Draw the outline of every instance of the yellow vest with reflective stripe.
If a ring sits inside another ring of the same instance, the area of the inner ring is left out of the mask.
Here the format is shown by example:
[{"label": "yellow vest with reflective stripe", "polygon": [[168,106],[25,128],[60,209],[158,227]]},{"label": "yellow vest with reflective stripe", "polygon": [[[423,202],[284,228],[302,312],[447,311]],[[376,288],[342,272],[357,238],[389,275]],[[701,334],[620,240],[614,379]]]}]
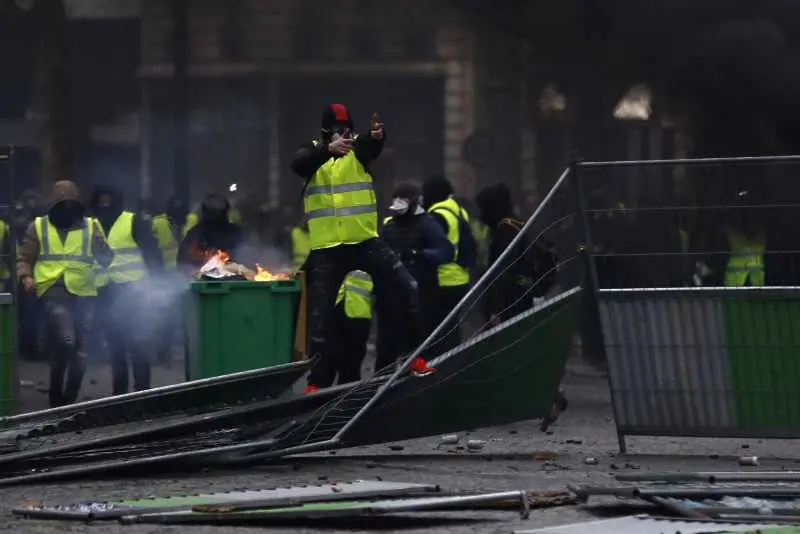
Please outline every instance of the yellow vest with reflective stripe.
[{"label": "yellow vest with reflective stripe", "polygon": [[458,219],[455,214],[459,213],[469,223],[469,216],[454,199],[448,198],[447,200],[434,204],[428,209],[429,213],[438,213],[447,221],[447,239],[453,245],[454,251],[454,255],[453,262],[438,266],[438,279],[440,287],[453,287],[468,284],[470,280],[470,275],[468,270],[456,263],[460,236],[459,223]]},{"label": "yellow vest with reflective stripe", "polygon": [[304,264],[311,251],[309,233],[299,226],[294,226],[291,231],[292,254],[293,262],[293,268],[298,271]]},{"label": "yellow vest with reflective stripe", "polygon": [[[153,218],[153,231],[159,246],[161,250],[165,267],[169,269],[175,269],[177,266],[177,256],[179,247],[179,243],[174,237],[168,216],[164,213]],[[196,216],[193,221],[188,218],[181,231],[181,236],[185,237],[189,231],[196,223]]]},{"label": "yellow vest with reflective stripe", "polygon": [[342,285],[340,286],[336,301],[337,306],[344,299],[344,310],[347,317],[354,319],[371,319],[372,315],[372,297],[373,283],[371,278],[366,272],[360,271],[352,271],[346,277]]},{"label": "yellow vest with reflective stripe", "polygon": [[97,291],[95,282],[94,259],[92,252],[92,240],[94,233],[94,219],[84,218],[82,228],[68,231],[65,241],[62,243],[57,230],[50,222],[48,217],[37,217],[34,222],[39,248],[34,268],[34,277],[37,295],[41,296],[59,280],[63,278],[65,286],[69,293],[78,296],[97,296]]},{"label": "yellow vest with reflective stripe", "polygon": [[481,267],[486,267],[488,264],[489,248],[488,238],[489,232],[488,227],[477,219],[470,220],[470,223],[477,246],[477,265]]},{"label": "yellow vest with reflective stripe", "polygon": [[378,236],[376,196],[373,187],[373,179],[355,155],[355,150],[345,156],[338,158],[332,157],[317,170],[308,183],[304,195],[304,209],[308,222],[311,250],[325,249],[344,244],[357,244]]},{"label": "yellow vest with reflective stripe", "polygon": [[135,216],[133,212],[123,211],[113,224],[107,236],[108,245],[114,253],[113,261],[106,270],[101,269],[97,276],[97,286],[102,287],[108,284],[109,279],[115,283],[120,284],[135,282],[145,277],[146,273],[146,267],[139,247],[133,237],[133,223]]},{"label": "yellow vest with reflective stripe", "polygon": [[766,249],[763,237],[750,240],[746,235],[735,232],[729,232],[728,237],[730,245],[730,255],[725,274],[725,287],[744,287],[749,280],[750,286],[759,287],[764,286],[765,279],[764,256]]},{"label": "yellow vest with reflective stripe", "polygon": [[[0,256],[0,282],[10,280],[11,276],[10,267],[13,260],[9,257]],[[2,254],[6,240],[9,239],[9,229],[7,223],[0,219],[0,254]],[[9,250],[13,250],[12,246]]]}]

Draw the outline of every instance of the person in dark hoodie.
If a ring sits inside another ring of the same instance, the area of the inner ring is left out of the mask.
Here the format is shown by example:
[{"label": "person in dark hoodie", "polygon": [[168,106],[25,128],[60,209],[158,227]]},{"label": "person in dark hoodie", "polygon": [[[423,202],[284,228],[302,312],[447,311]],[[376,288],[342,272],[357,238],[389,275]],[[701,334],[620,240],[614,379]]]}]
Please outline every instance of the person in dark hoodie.
[{"label": "person in dark hoodie", "polygon": [[[489,289],[487,305],[492,324],[497,325],[531,308],[536,300],[544,297],[555,286],[557,277],[557,259],[552,251],[552,244],[545,242],[538,242],[529,247],[530,241],[523,239],[508,260],[504,260],[504,265],[508,269],[501,269],[500,273]],[[489,267],[495,263],[519,233],[524,223],[516,217],[509,188],[505,184],[499,183],[482,189],[476,197],[480,220],[489,228]],[[567,407],[568,403],[563,391],[559,388],[550,411],[544,418],[540,428],[544,433]]]},{"label": "person in dark hoodie", "polygon": [[114,256],[97,221],[86,216],[77,186],[68,180],[54,183],[47,215],[37,217],[28,227],[17,255],[17,274],[26,292],[35,293],[41,300],[40,342],[42,354],[51,353],[49,396],[51,408],[74,403],[79,395],[85,368],[85,343],[90,329],[92,309],[97,293],[94,265],[107,266],[111,264]]},{"label": "person in dark hoodie", "polygon": [[245,235],[241,226],[229,220],[230,205],[227,199],[221,195],[211,194],[204,199],[201,205],[201,213],[199,222],[189,230],[181,242],[178,252],[177,261],[179,267],[184,270],[190,272],[203,266],[209,258],[209,254],[218,251],[223,251],[231,257],[235,258],[237,250],[244,241]]},{"label": "person in dark hoodie", "polygon": [[[438,283],[437,267],[453,260],[454,249],[441,226],[420,205],[421,190],[412,184],[401,184],[395,189],[389,211],[391,215],[386,218],[380,232],[381,239],[398,255],[405,266],[417,282],[424,327],[423,335],[427,336],[435,327],[436,314],[434,313]],[[394,315],[395,307],[388,303],[378,301],[376,305],[378,312],[378,327],[376,369],[381,369],[393,363],[405,351],[411,350],[416,347],[405,347],[408,336],[397,328],[398,323]]]},{"label": "person in dark hoodie", "polygon": [[97,274],[100,310],[103,317],[102,328],[109,352],[112,374],[112,394],[117,395],[127,393],[129,386],[129,361],[133,377],[133,387],[136,392],[150,388],[151,342],[149,332],[144,325],[146,310],[140,308],[145,289],[141,286],[151,272],[161,272],[163,265],[162,255],[152,229],[152,219],[147,215],[124,210],[122,194],[114,188],[99,187],[93,192],[90,202],[91,210],[106,233],[106,239],[114,254],[114,261],[106,268],[100,269]]},{"label": "person in dark hoodie", "polygon": [[[492,285],[487,296],[487,310],[493,324],[498,324],[530,309],[536,299],[544,297],[556,284],[557,268],[556,258],[552,252],[552,245],[544,241],[540,241],[529,247],[529,241],[523,240],[506,263],[510,268],[504,269]],[[509,246],[525,223],[515,216],[510,190],[505,184],[499,183],[482,189],[476,197],[480,220],[490,229],[488,265],[492,265]]]}]

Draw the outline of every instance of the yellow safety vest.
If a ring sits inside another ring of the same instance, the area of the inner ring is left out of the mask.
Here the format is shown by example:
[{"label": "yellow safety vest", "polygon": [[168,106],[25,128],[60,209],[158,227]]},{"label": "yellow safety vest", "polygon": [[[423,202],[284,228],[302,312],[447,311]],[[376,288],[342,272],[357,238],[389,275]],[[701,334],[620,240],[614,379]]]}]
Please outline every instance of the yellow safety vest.
[{"label": "yellow safety vest", "polygon": [[309,233],[299,226],[294,226],[291,231],[292,254],[293,260],[293,268],[298,271],[304,264],[311,251]]},{"label": "yellow safety vest", "polygon": [[345,156],[338,158],[332,157],[317,170],[308,183],[304,193],[304,209],[308,222],[311,250],[325,249],[345,244],[357,244],[378,236],[377,205],[372,178],[357,158],[353,150]]},{"label": "yellow safety vest", "polygon": [[455,214],[460,213],[469,223],[469,216],[454,199],[449,198],[446,200],[435,204],[428,209],[429,213],[438,213],[442,215],[447,223],[447,235],[448,241],[454,246],[454,255],[453,262],[439,266],[438,269],[438,279],[440,287],[453,287],[468,284],[470,280],[470,274],[468,270],[456,263],[460,236],[458,219]]},{"label": "yellow safety vest", "polygon": [[107,236],[108,245],[115,254],[112,262],[107,269],[98,268],[98,272],[96,280],[98,288],[108,284],[109,279],[115,283],[120,284],[135,282],[145,277],[146,271],[144,260],[138,245],[133,238],[133,223],[135,216],[133,212],[123,211],[113,224]]},{"label": "yellow safety vest", "polygon": [[766,249],[763,236],[752,240],[746,236],[737,232],[727,232],[731,251],[725,274],[725,287],[744,287],[749,280],[750,286],[759,287],[764,286],[765,278],[764,256]]},{"label": "yellow safety vest", "polygon": [[[10,265],[11,267],[12,258],[8,257],[0,256],[0,282],[10,280],[11,276]],[[9,237],[9,231],[8,224],[4,221],[0,220],[0,254],[3,249],[5,242]],[[13,248],[9,249],[13,251]]]},{"label": "yellow safety vest", "polygon": [[336,302],[337,305],[344,300],[344,310],[347,317],[354,319],[371,319],[372,315],[372,297],[373,283],[371,278],[366,272],[360,271],[351,271],[346,277],[338,292]]},{"label": "yellow safety vest", "polygon": [[94,259],[92,252],[92,240],[94,233],[94,219],[84,217],[82,228],[70,230],[62,244],[58,231],[50,222],[48,217],[37,217],[34,223],[39,246],[38,256],[35,262],[34,275],[37,296],[41,296],[62,277],[66,288],[72,295],[89,297],[98,295],[95,282]]},{"label": "yellow safety vest", "polygon": [[[163,260],[166,268],[176,268],[179,243],[175,238],[173,234],[168,216],[164,213],[153,218],[153,231],[159,246],[162,252]],[[196,216],[194,221],[188,218],[181,231],[181,236],[185,237],[193,226],[196,225]]]},{"label": "yellow safety vest", "polygon": [[238,209],[234,208],[229,209],[228,217],[228,221],[231,223],[241,223],[242,220],[241,213]]},{"label": "yellow safety vest", "polygon": [[489,228],[477,219],[471,219],[470,223],[477,246],[477,264],[481,267],[486,267],[488,264],[489,251],[488,238]]}]

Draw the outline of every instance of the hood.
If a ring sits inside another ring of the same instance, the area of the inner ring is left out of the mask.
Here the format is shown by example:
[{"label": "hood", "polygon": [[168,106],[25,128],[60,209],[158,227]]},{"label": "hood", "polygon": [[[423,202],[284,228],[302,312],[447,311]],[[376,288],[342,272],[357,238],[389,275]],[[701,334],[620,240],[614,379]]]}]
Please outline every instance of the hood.
[{"label": "hood", "polygon": [[513,205],[509,188],[505,184],[499,183],[487,187],[480,191],[476,197],[476,203],[481,221],[489,227],[494,229],[505,218],[513,216]]},{"label": "hood", "polygon": [[393,215],[402,217],[406,215],[413,216],[424,214],[424,209],[419,205],[420,189],[412,184],[400,184],[393,193],[392,200],[389,210]]},{"label": "hood", "polygon": [[71,181],[64,180],[57,182],[53,185],[47,206],[48,207],[48,211],[60,203],[67,201],[73,201],[84,205],[80,197],[80,191],[76,184]]},{"label": "hood", "polygon": [[422,202],[426,208],[445,200],[452,194],[453,190],[449,181],[443,176],[433,176],[426,180],[422,188]]}]

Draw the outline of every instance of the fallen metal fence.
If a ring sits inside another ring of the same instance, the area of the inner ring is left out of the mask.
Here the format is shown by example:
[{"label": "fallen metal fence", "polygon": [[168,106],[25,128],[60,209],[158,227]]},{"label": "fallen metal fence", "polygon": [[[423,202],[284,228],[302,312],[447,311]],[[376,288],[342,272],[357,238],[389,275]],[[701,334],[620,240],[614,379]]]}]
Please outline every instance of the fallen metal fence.
[{"label": "fallen metal fence", "polygon": [[[800,365],[796,357],[800,341],[800,247],[792,231],[800,220],[800,188],[795,184],[800,168],[800,157],[729,158],[579,163],[572,166],[578,183],[591,287],[597,299],[597,324],[609,370],[609,378],[620,449],[626,451],[626,435],[706,437],[795,438],[800,436]],[[748,267],[748,283],[733,287],[735,269],[728,265],[735,236],[745,236],[753,253],[763,258],[760,264]]]}]

